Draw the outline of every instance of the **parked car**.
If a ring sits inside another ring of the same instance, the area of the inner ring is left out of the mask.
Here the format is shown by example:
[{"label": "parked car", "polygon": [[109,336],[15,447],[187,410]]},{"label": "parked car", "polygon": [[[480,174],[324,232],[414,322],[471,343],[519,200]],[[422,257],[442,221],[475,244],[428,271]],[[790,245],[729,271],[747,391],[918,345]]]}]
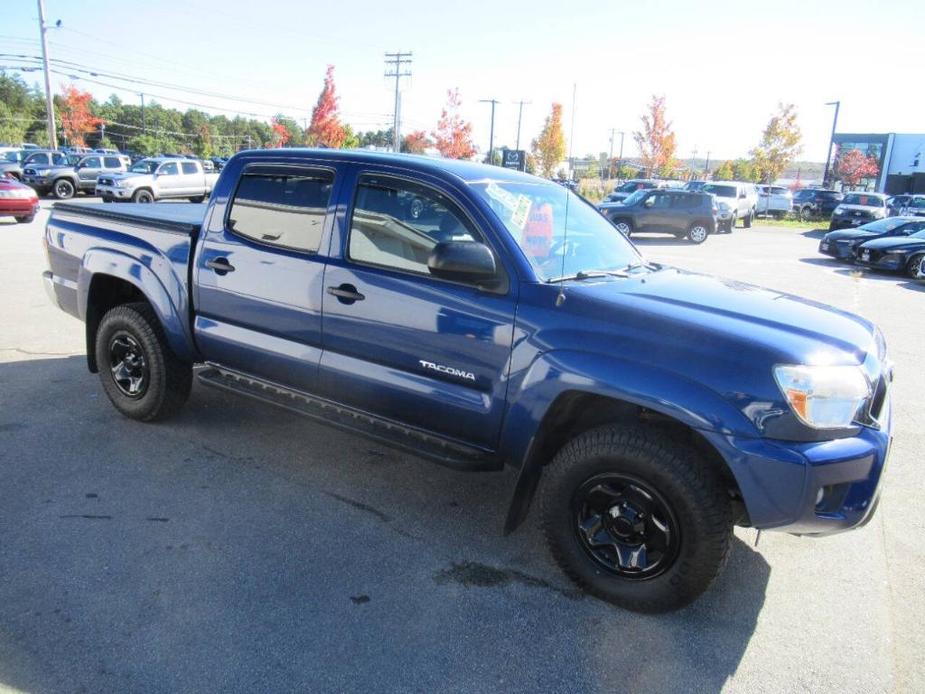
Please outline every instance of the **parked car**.
[{"label": "parked car", "polygon": [[0,216],[12,216],[19,223],[27,223],[33,220],[39,209],[39,200],[34,190],[11,177],[0,177]]},{"label": "parked car", "polygon": [[879,193],[852,192],[845,194],[842,200],[834,210],[832,214],[829,226],[830,231],[842,228],[862,225],[870,221],[887,217],[886,195]]},{"label": "parked car", "polygon": [[843,199],[842,193],[834,190],[815,188],[804,188],[796,192],[793,196],[793,210],[801,220],[822,219],[829,219],[834,210]]},{"label": "parked car", "polygon": [[619,185],[614,188],[613,192],[607,195],[604,200],[606,202],[620,202],[639,190],[656,189],[665,187],[665,182],[653,179],[630,179]]},{"label": "parked car", "polygon": [[905,237],[925,228],[925,220],[913,217],[889,217],[868,223],[856,228],[831,231],[825,234],[819,243],[819,252],[841,260],[855,260],[857,247],[868,241],[881,238]]},{"label": "parked car", "polygon": [[898,196],[890,199],[887,204],[892,216],[893,210],[896,209],[898,214],[904,216],[914,216],[925,217],[925,195],[913,194],[914,195],[902,196],[905,199],[900,201],[895,200]]},{"label": "parked car", "polygon": [[855,261],[859,265],[873,269],[904,273],[910,277],[916,277],[925,253],[925,228],[907,236],[882,238],[866,242],[857,247]]},{"label": "parked car", "polygon": [[887,199],[887,210],[888,216],[901,216],[901,210],[906,206],[913,196],[912,194],[901,194],[892,196]]},{"label": "parked car", "polygon": [[683,189],[694,192],[701,192],[708,181],[698,180],[693,181],[689,181],[684,184]]},{"label": "parked car", "polygon": [[602,203],[598,209],[626,238],[635,233],[668,233],[696,244],[703,243],[709,234],[716,232],[716,221],[717,209],[712,195],[688,191],[661,189],[641,189],[620,203]]},{"label": "parked car", "polygon": [[724,230],[728,233],[732,231],[738,220],[742,219],[744,228],[750,228],[757,214],[758,194],[754,184],[734,181],[725,181],[721,182],[709,182],[702,187],[703,192],[711,194],[716,198],[718,211],[717,220],[719,230]]},{"label": "parked car", "polygon": [[790,190],[786,186],[766,185],[757,185],[758,198],[756,212],[760,215],[771,216],[778,219],[782,218],[791,212],[793,207],[793,196]]},{"label": "parked car", "polygon": [[[43,283],[53,303],[84,321],[89,366],[115,408],[128,418],[152,422],[175,414],[187,399],[195,375],[201,384],[285,408],[460,469],[498,470],[508,463],[519,471],[504,528],[514,530],[528,514],[535,490],[550,551],[565,573],[590,593],[627,608],[650,612],[676,609],[696,599],[719,573],[730,551],[734,523],[813,536],[846,530],[868,522],[877,506],[892,428],[887,392],[892,376],[882,332],[859,316],[782,293],[647,262],[596,210],[562,186],[515,171],[471,162],[346,150],[279,149],[242,152],[225,166],[209,205],[108,206],[57,202],[45,231],[48,264]],[[409,224],[396,200],[400,193],[427,197],[440,214]],[[44,382],[51,403],[57,385]]]},{"label": "parked car", "polygon": [[64,165],[45,167],[35,167],[29,166],[23,169],[23,181],[34,188],[40,194],[51,192],[57,199],[69,199],[78,192],[95,193],[97,178],[101,175],[127,172],[130,162],[129,157],[122,155],[108,155],[92,154],[81,157],[73,165],[70,161]]},{"label": "parked car", "polygon": [[106,174],[98,177],[96,183],[96,194],[101,196],[104,202],[125,202],[148,203],[163,199],[186,198],[193,202],[201,202],[210,194],[218,175],[204,172],[200,163],[192,160],[171,158],[149,158],[132,165],[126,173]]},{"label": "parked car", "polygon": [[202,167],[205,172],[210,173],[215,172],[215,167],[213,162],[209,159],[202,159],[198,160]]},{"label": "parked car", "polygon": [[0,162],[0,176],[12,176],[18,180],[22,180],[24,167],[47,167],[68,164],[68,155],[63,151],[39,150],[23,150],[20,158]]}]

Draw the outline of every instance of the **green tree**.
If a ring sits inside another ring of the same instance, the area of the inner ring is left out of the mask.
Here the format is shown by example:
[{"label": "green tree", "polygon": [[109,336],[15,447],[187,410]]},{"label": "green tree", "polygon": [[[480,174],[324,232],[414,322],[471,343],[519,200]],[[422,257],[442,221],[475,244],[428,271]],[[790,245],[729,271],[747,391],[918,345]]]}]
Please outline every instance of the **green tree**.
[{"label": "green tree", "polygon": [[728,181],[735,180],[735,175],[732,161],[726,160],[713,171],[713,179],[719,181]]},{"label": "green tree", "polygon": [[732,165],[733,173],[733,180],[742,181],[758,182],[760,177],[753,164],[750,160],[740,158],[734,161]]},{"label": "green tree", "polygon": [[640,151],[640,158],[647,175],[655,174],[665,177],[669,177],[677,167],[677,161],[675,155],[677,147],[675,134],[672,129],[672,123],[667,120],[665,97],[653,95],[647,108],[647,113],[642,116],[642,130],[634,132],[633,136]]},{"label": "green tree", "polygon": [[756,179],[771,183],[780,178],[787,167],[802,150],[802,134],[797,122],[795,105],[779,103],[777,113],[772,116],[763,132],[759,144],[751,153],[756,171]]},{"label": "green tree", "polygon": [[562,104],[553,102],[550,114],[546,119],[542,130],[537,138],[532,143],[532,152],[536,160],[541,175],[548,178],[552,176],[556,168],[566,156],[566,142],[562,125]]}]

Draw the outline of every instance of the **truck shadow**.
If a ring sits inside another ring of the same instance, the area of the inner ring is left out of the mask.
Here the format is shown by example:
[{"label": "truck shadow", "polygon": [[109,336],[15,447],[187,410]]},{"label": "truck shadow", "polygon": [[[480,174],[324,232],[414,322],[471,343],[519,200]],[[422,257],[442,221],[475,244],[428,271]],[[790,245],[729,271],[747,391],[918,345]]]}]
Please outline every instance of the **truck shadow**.
[{"label": "truck shadow", "polygon": [[627,690],[718,691],[737,669],[755,629],[771,572],[766,560],[739,538],[734,541],[726,570],[699,602],[675,614],[641,617],[578,592],[551,563],[534,512],[525,526],[507,538],[500,533],[513,478],[509,472],[468,474],[442,468],[260,404],[197,387],[182,414],[167,423],[145,425],[125,420],[111,407],[81,357],[34,359],[0,364],[0,567],[0,685],[26,691],[252,690]]}]

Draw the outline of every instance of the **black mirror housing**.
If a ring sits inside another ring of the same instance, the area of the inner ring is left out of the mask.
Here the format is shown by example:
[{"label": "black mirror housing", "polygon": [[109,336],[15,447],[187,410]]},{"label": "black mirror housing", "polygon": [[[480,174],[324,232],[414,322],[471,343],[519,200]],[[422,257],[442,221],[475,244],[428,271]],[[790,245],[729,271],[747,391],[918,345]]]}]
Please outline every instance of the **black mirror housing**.
[{"label": "black mirror housing", "polygon": [[445,241],[436,244],[432,250],[428,259],[428,268],[432,276],[448,280],[480,284],[489,282],[497,277],[497,268],[494,256],[490,249],[484,244],[472,241]]}]

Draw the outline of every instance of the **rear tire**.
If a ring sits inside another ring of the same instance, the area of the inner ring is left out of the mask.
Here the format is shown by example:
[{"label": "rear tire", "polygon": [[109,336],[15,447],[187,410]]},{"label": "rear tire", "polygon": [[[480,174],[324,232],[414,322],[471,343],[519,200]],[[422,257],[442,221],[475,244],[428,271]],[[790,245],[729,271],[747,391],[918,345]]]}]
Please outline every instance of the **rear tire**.
[{"label": "rear tire", "polygon": [[52,184],[52,193],[56,199],[69,199],[75,196],[76,191],[72,182],[66,179],[59,179]]},{"label": "rear tire", "polygon": [[612,222],[616,229],[623,235],[628,238],[632,235],[632,224],[629,220],[625,219],[617,219]]},{"label": "rear tire", "polygon": [[728,497],[717,473],[690,448],[677,445],[658,432],[647,428],[614,425],[595,428],[573,439],[558,452],[542,480],[541,501],[543,530],[555,561],[576,584],[599,598],[633,611],[654,613],[680,609],[703,593],[726,564],[732,536],[732,516]]},{"label": "rear tire", "polygon": [[164,332],[152,308],[146,303],[133,303],[114,307],[103,316],[96,335],[95,352],[103,389],[116,409],[127,417],[141,421],[153,421],[167,418],[176,413],[189,397],[192,381],[192,366],[177,357],[168,345]]},{"label": "rear tire", "polygon": [[906,276],[914,279],[917,277],[918,271],[923,258],[925,258],[925,254],[918,254],[911,257],[907,262],[905,269]]},{"label": "rear tire", "polygon": [[753,220],[753,213],[749,212],[743,220],[743,224],[744,228],[751,228]]},{"label": "rear tire", "polygon": [[695,223],[688,229],[687,238],[692,244],[702,244],[706,239],[708,235],[708,231],[706,226],[700,223]]}]

